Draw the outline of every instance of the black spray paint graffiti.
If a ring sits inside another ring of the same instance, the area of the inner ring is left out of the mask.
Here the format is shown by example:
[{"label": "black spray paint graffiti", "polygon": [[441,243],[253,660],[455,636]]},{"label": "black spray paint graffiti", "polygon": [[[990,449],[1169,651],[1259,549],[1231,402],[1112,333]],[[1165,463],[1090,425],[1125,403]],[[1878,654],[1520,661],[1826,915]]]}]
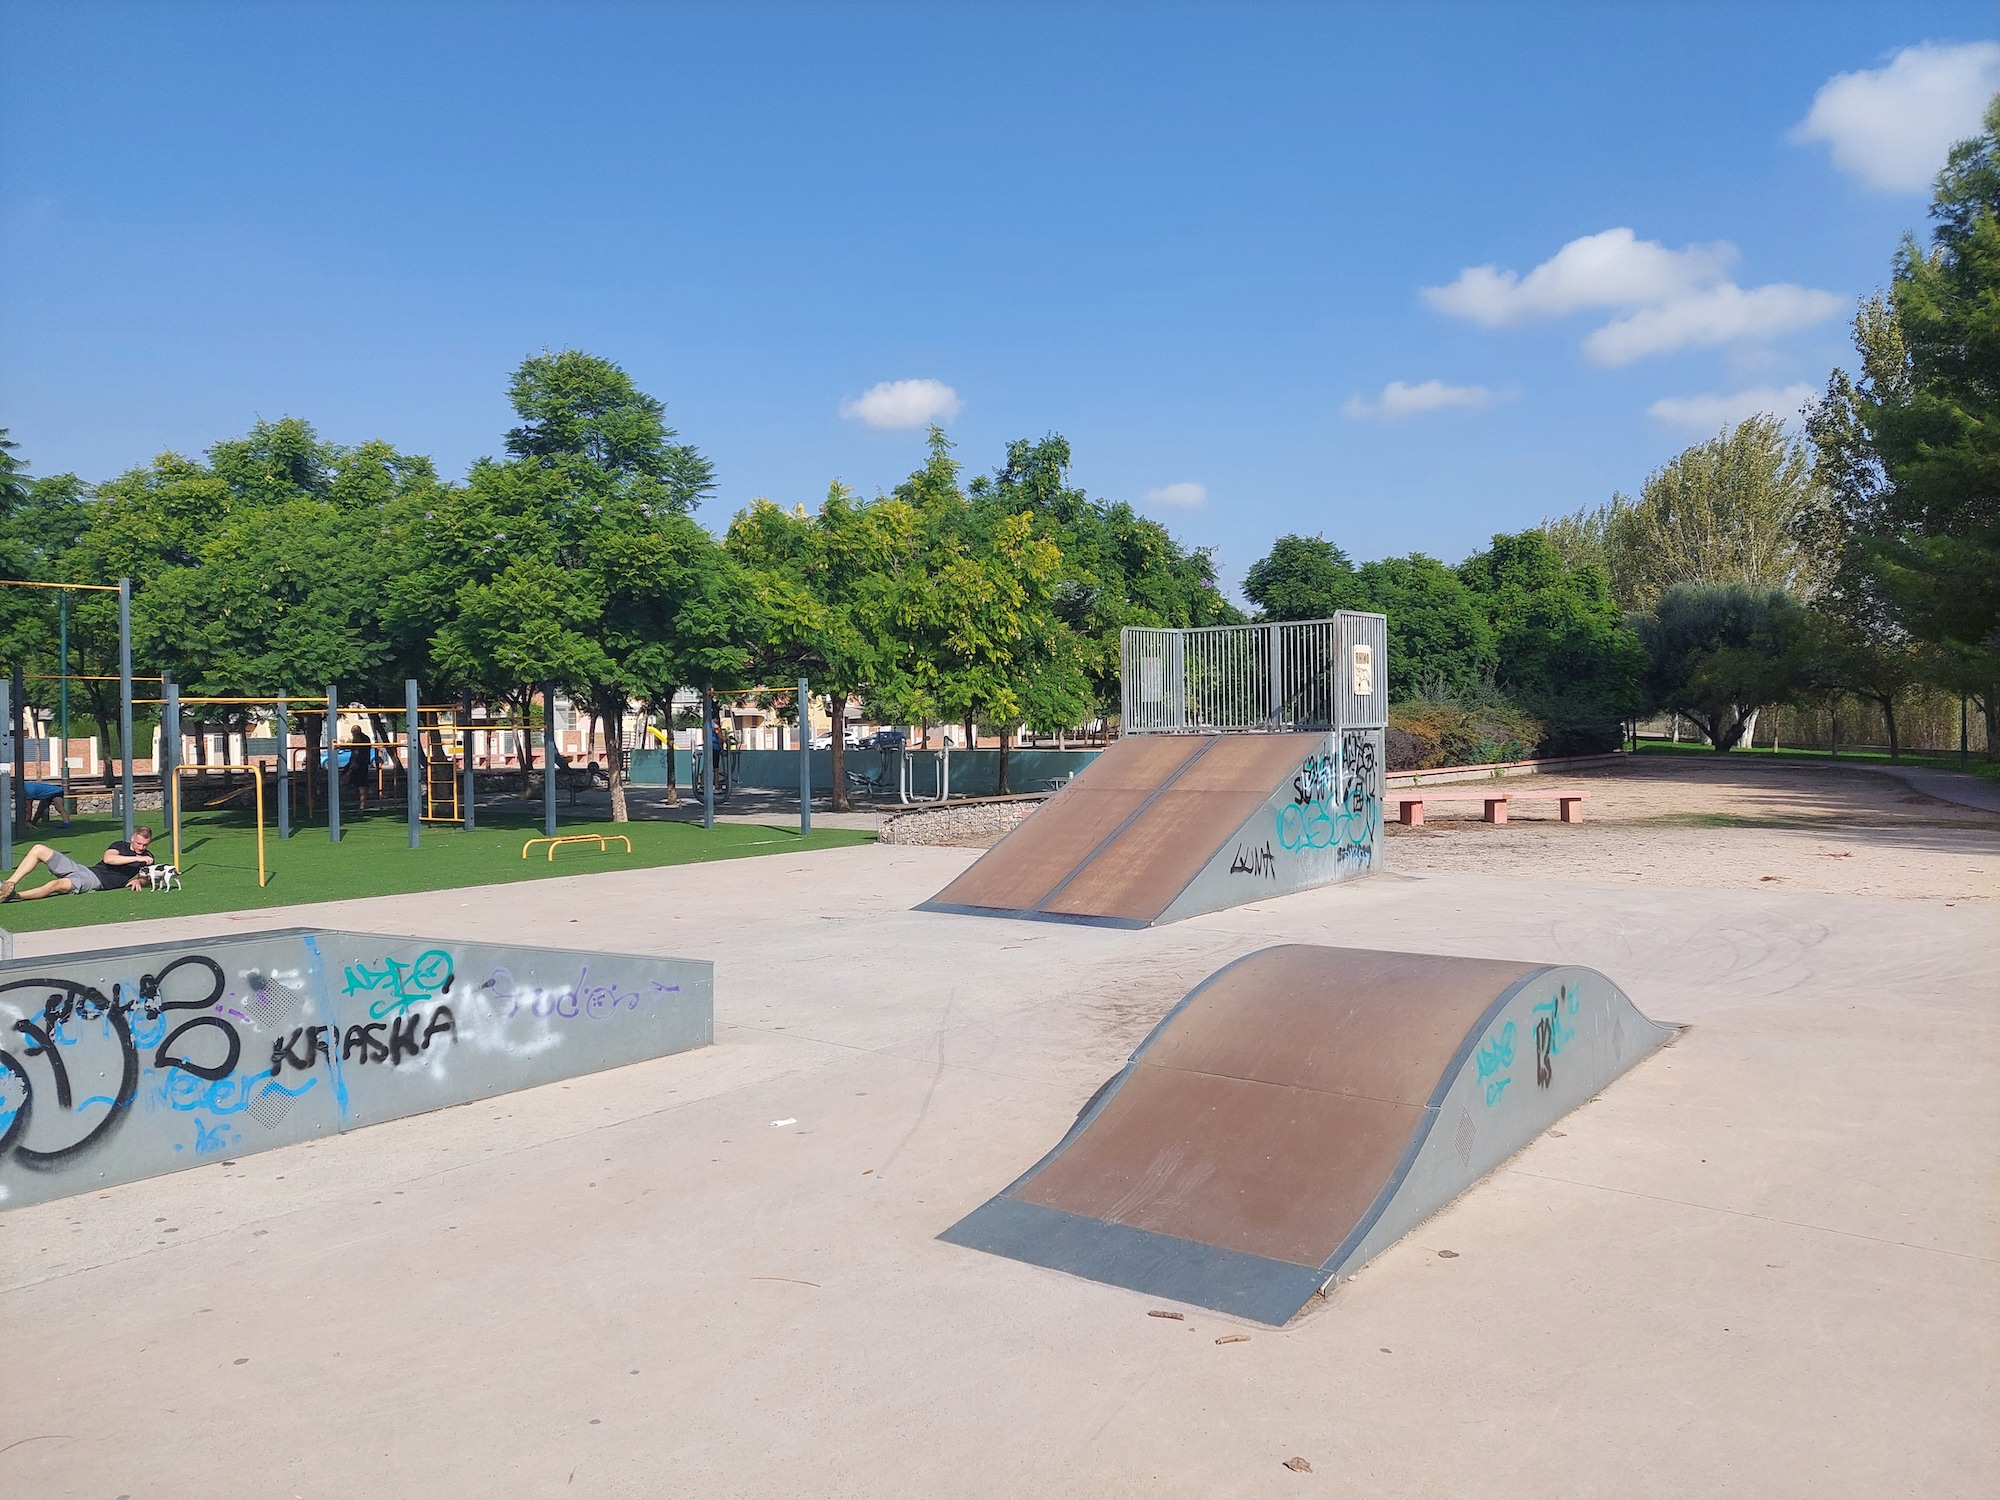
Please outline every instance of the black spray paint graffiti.
[{"label": "black spray paint graffiti", "polygon": [[1275,880],[1277,876],[1276,861],[1270,842],[1266,841],[1259,847],[1247,847],[1238,843],[1229,873],[1265,877]]},{"label": "black spray paint graffiti", "polygon": [[1381,823],[1378,787],[1380,780],[1375,741],[1370,733],[1343,733],[1341,754],[1342,774],[1341,804],[1343,821],[1350,834],[1340,842],[1336,856],[1339,863],[1372,864]]},{"label": "black spray paint graffiti", "polygon": [[[56,1171],[108,1140],[127,1117],[138,1090],[141,1056],[130,1018],[135,1013],[156,1022],[172,1011],[209,1010],[225,991],[222,967],[204,955],[187,955],[142,978],[136,996],[113,984],[111,998],[80,982],[44,976],[0,984],[0,995],[23,991],[47,991],[39,1023],[23,1016],[12,1028],[25,1039],[24,1056],[45,1059],[53,1082],[56,1108],[74,1113],[78,1108],[61,1050],[60,1030],[73,1021],[104,1020],[119,1048],[120,1074],[115,1094],[82,1101],[86,1105],[102,1102],[110,1106],[91,1128],[73,1141],[53,1149],[32,1149],[22,1143],[37,1104],[32,1078],[25,1064],[11,1052],[0,1048],[0,1075],[11,1074],[18,1084],[19,1098],[0,1133],[0,1162],[9,1157],[31,1171]],[[214,1081],[228,1076],[240,1059],[241,1041],[233,1025],[219,1016],[203,1015],[167,1029],[155,1048],[152,1066]],[[163,998],[163,986],[182,970],[204,994],[179,999]],[[220,1061],[203,1061],[188,1054],[202,1047],[202,1033],[220,1033],[222,1052]]]},{"label": "black spray paint graffiti", "polygon": [[1580,986],[1568,985],[1560,988],[1554,998],[1534,1005],[1532,1011],[1538,1018],[1535,1023],[1536,1063],[1536,1079],[1538,1088],[1546,1089],[1553,1083],[1553,1060],[1559,1056],[1565,1044],[1574,1038],[1574,1028],[1565,1019],[1565,1015],[1573,1017],[1578,1012],[1580,1001]]},{"label": "black spray paint graffiti", "polygon": [[339,1045],[341,1062],[363,1064],[387,1061],[392,1065],[424,1053],[439,1034],[455,1039],[457,1023],[449,1006],[441,1005],[428,1013],[414,1012],[389,1021],[350,1025],[343,1036],[338,1026],[322,1025],[296,1028],[272,1042],[270,1076],[277,1078],[286,1067],[308,1072],[320,1058],[332,1063],[331,1046]]}]

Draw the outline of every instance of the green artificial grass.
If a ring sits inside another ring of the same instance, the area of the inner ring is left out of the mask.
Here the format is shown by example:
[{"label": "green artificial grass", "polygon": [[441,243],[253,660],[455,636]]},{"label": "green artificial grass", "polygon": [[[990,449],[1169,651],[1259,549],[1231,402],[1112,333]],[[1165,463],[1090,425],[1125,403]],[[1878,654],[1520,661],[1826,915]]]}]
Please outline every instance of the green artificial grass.
[{"label": "green artificial grass", "polygon": [[[482,811],[479,828],[469,834],[456,826],[425,824],[418,850],[407,848],[407,823],[397,815],[343,816],[343,841],[330,843],[325,823],[295,827],[292,839],[280,842],[267,824],[265,850],[268,885],[258,888],[254,815],[246,811],[193,812],[185,818],[181,852],[184,889],[164,892],[113,890],[26,902],[16,899],[0,908],[0,927],[25,932],[426,891],[840,847],[871,842],[872,833],[826,828],[801,837],[795,828],[729,823],[704,831],[697,822],[559,822],[558,835],[589,833],[630,837],[630,855],[614,837],[604,854],[593,844],[563,846],[549,859],[546,844],[522,858],[523,842],[543,833],[538,813]],[[45,842],[84,864],[93,864],[122,832],[122,823],[108,816],[78,816],[71,832],[39,828],[30,842]],[[173,858],[169,841],[157,837],[152,851],[162,862]],[[38,866],[22,884],[30,890],[50,877]],[[154,811],[138,819],[160,831],[164,819]],[[14,856],[19,859],[28,845],[17,838]]]},{"label": "green artificial grass", "polygon": [[[1848,763],[1895,764],[1964,772],[2000,783],[2000,762],[1985,760],[1982,755],[1972,755],[1962,765],[1956,752],[1904,753],[1893,763],[1886,752],[1843,750],[1837,757],[1824,750],[1784,747],[1777,750],[1765,746],[1755,748],[1743,747],[1727,752],[1728,756],[1832,765]],[[1640,754],[1717,755],[1704,742],[1641,740],[1636,749]]]}]

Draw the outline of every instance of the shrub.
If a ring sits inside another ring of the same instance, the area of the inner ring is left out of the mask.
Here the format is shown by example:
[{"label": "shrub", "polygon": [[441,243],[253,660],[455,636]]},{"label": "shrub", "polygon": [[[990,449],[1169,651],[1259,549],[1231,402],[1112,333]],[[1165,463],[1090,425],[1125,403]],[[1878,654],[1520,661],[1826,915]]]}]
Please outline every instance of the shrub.
[{"label": "shrub", "polygon": [[1544,736],[1543,724],[1496,692],[1483,689],[1457,694],[1435,691],[1391,706],[1385,747],[1390,770],[1415,770],[1529,759]]}]

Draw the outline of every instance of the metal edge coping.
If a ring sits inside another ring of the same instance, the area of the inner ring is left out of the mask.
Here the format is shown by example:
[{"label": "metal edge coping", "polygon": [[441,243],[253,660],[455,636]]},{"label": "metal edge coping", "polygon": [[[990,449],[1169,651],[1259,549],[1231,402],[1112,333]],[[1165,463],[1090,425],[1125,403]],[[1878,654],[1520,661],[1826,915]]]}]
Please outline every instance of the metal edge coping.
[{"label": "metal edge coping", "polygon": [[[1004,1197],[983,1203],[936,1237],[940,1241],[1124,1290],[1161,1297],[1273,1327],[1283,1327],[1318,1291],[1322,1277],[1317,1268]],[[1152,1261],[1144,1275],[1131,1263],[1141,1255]],[[1218,1287],[1238,1295],[1214,1295]]]},{"label": "metal edge coping", "polygon": [[1483,1011],[1475,1024],[1467,1029],[1465,1036],[1442,1071],[1408,1144],[1377,1196],[1321,1267],[1330,1279],[1337,1274],[1379,1220],[1401,1188],[1435,1128],[1442,1103],[1486,1030],[1523,989],[1555,970],[1582,966],[1555,964],[1536,965],[1507,986]]},{"label": "metal edge coping", "polygon": [[[1100,857],[1117,838],[1121,835],[1191,768],[1221,743],[1222,735],[1214,735],[1199,749],[1179,765],[1174,772],[1152,790],[1139,805],[1089,851],[1071,870],[1033,904],[1033,909],[1038,912],[1062,892]],[[1141,925],[1151,925],[1149,919]]]}]

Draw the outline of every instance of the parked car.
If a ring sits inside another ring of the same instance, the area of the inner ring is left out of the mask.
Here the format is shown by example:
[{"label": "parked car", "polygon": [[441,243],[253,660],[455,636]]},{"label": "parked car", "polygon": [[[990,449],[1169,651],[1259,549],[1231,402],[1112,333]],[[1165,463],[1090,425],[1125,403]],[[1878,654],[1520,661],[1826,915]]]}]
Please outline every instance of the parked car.
[{"label": "parked car", "polygon": [[907,742],[907,736],[903,730],[890,728],[881,730],[867,740],[861,748],[882,751],[900,750],[904,748]]}]

